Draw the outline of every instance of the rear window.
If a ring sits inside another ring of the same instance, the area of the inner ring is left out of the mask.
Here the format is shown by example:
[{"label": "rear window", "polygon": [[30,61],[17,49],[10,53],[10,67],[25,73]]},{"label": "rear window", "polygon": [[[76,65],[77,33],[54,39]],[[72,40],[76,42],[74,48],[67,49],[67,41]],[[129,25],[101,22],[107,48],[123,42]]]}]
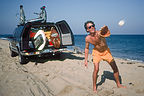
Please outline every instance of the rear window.
[{"label": "rear window", "polygon": [[59,26],[63,34],[65,34],[70,33],[67,26],[64,24],[59,24]]}]

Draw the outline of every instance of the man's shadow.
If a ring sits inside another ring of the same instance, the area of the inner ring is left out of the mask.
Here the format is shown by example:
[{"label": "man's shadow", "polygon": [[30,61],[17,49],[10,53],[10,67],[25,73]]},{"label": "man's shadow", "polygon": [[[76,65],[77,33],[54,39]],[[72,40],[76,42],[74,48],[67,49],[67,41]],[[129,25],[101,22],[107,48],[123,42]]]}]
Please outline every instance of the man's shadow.
[{"label": "man's shadow", "polygon": [[[106,79],[113,80],[116,82],[112,72],[108,71],[104,71],[102,75],[101,76],[101,81],[96,84],[97,86],[97,87],[101,85],[105,82]],[[119,76],[120,84],[122,84],[122,81],[121,76]]]}]

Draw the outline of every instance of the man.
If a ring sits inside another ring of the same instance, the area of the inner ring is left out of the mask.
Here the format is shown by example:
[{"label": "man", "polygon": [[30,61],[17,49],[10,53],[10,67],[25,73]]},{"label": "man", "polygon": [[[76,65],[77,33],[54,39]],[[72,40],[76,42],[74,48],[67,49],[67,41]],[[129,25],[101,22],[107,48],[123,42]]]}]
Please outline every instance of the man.
[{"label": "man", "polygon": [[100,31],[96,31],[95,25],[93,21],[87,21],[84,26],[87,32],[89,32],[89,34],[90,35],[86,36],[85,41],[86,42],[85,49],[85,65],[87,68],[88,64],[88,58],[89,48],[89,44],[90,42],[93,46],[94,44],[94,48],[92,52],[94,66],[93,77],[93,91],[96,92],[97,92],[96,86],[97,76],[99,69],[99,64],[101,60],[104,60],[108,62],[113,70],[114,74],[114,79],[115,77],[116,83],[118,88],[126,88],[120,84],[119,76],[119,72],[113,57],[112,56],[110,52],[110,50],[107,45],[105,37],[106,37],[110,36],[110,32],[107,26],[103,26]]}]

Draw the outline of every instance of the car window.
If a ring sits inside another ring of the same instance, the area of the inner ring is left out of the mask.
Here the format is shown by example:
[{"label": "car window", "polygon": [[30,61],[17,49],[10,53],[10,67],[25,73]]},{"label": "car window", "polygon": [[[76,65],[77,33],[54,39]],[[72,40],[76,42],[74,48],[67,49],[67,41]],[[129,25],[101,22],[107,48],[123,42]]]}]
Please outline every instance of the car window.
[{"label": "car window", "polygon": [[19,27],[15,29],[14,33],[14,37],[19,38],[21,35],[22,29],[23,31],[24,26],[19,26]]},{"label": "car window", "polygon": [[64,24],[60,24],[59,26],[63,34],[65,34],[69,33],[68,27]]}]

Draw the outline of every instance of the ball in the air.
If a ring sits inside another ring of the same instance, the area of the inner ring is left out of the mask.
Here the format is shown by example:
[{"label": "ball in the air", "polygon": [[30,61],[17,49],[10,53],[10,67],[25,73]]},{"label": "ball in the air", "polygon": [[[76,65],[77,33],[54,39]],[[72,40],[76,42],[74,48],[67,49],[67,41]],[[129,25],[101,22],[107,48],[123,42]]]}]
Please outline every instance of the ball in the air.
[{"label": "ball in the air", "polygon": [[123,26],[125,23],[125,21],[124,20],[120,20],[118,24],[119,26]]}]

